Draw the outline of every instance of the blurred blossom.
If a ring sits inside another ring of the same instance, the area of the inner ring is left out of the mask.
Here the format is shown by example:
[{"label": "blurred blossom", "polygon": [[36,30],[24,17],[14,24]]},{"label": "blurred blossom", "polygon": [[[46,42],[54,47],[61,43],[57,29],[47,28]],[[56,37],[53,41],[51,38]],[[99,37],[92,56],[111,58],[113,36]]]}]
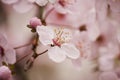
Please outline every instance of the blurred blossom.
[{"label": "blurred blossom", "polygon": [[99,80],[118,80],[119,79],[115,73],[116,72],[109,71],[111,72],[102,72],[99,77]]},{"label": "blurred blossom", "polygon": [[57,12],[61,14],[66,14],[69,13],[67,14],[72,13],[69,8],[70,7],[75,3],[75,0],[59,0],[55,3],[54,7]]},{"label": "blurred blossom", "polygon": [[14,9],[15,10],[20,13],[24,13],[30,11],[33,7],[34,6],[33,2],[32,2],[28,0],[2,0],[2,2],[7,4],[11,4]]},{"label": "blurred blossom", "polygon": [[12,80],[12,76],[11,72],[8,67],[4,66],[1,66],[0,69],[0,80]]},{"label": "blurred blossom", "polygon": [[72,59],[77,59],[79,56],[79,50],[71,43],[69,43],[71,35],[70,31],[66,29],[58,28],[59,29],[55,28],[52,28],[48,26],[39,26],[38,25],[37,30],[39,37],[40,42],[44,45],[51,45],[51,48],[48,49],[48,52],[49,58],[56,62],[63,62],[61,61],[65,60],[66,56]]},{"label": "blurred blossom", "polygon": [[73,40],[73,41],[79,49],[81,54],[81,57],[86,58],[90,58],[91,52],[91,42],[86,32],[85,31],[81,32],[77,31],[74,33]]},{"label": "blurred blossom", "polygon": [[19,0],[1,0],[3,3],[8,4],[12,4],[17,2]]},{"label": "blurred blossom", "polygon": [[16,55],[15,51],[8,43],[5,37],[3,36],[5,35],[0,34],[0,65],[3,61],[4,62],[7,64],[14,64],[16,61]]},{"label": "blurred blossom", "polygon": [[36,3],[40,6],[45,6],[48,2],[53,4],[54,3],[58,0],[35,0],[35,4]]},{"label": "blurred blossom", "polygon": [[108,56],[102,56],[104,57],[100,57],[98,61],[100,62],[98,62],[99,66],[99,70],[103,71],[107,71],[114,70],[115,65],[114,60],[115,59],[113,59]]},{"label": "blurred blossom", "polygon": [[[57,7],[55,7],[55,9],[53,5],[53,7],[51,7],[52,5],[48,5],[45,9],[44,16],[45,19],[47,24],[57,25],[61,25],[75,28],[79,28],[81,25],[86,24],[87,24],[88,20],[86,19],[92,15],[93,16],[93,15],[92,13],[91,15],[91,10],[93,10],[95,8],[94,3],[95,5],[95,0],[92,0],[90,4],[89,0],[75,0],[75,1],[73,0],[72,3],[71,3],[68,2],[71,1],[72,0],[65,0],[70,4],[66,4],[67,6],[67,10],[68,10],[71,12],[67,14],[62,15],[57,11],[61,10],[61,13],[63,9],[64,10],[63,13],[65,10],[65,14],[66,12],[66,7],[60,7],[56,4]],[[92,20],[94,18],[92,17],[91,17]],[[57,9],[57,8],[58,7],[59,8],[61,9]],[[94,11],[92,12],[93,14],[94,13]],[[52,8],[48,8],[50,7]],[[63,1],[64,3],[64,0]],[[60,6],[60,3],[59,4]],[[89,20],[90,22],[90,19]]]}]

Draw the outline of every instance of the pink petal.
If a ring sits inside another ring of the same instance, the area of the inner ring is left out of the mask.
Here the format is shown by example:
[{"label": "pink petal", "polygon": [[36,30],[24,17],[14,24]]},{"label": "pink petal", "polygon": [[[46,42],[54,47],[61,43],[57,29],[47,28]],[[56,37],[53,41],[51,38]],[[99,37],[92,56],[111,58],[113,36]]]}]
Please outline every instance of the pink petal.
[{"label": "pink petal", "polygon": [[16,11],[20,13],[24,13],[27,12],[33,8],[33,4],[28,2],[29,1],[23,0],[22,0],[18,2],[13,5],[13,7]]},{"label": "pink petal", "polygon": [[3,3],[8,4],[12,4],[17,2],[19,0],[1,0]]},{"label": "pink petal", "polygon": [[6,61],[10,64],[14,64],[16,61],[16,54],[15,50],[9,47],[5,50],[5,55]]},{"label": "pink petal", "polygon": [[99,69],[102,71],[107,71],[115,69],[114,68],[114,59],[112,59],[107,56],[102,56],[104,57],[100,57],[99,60]]},{"label": "pink petal", "polygon": [[7,45],[7,41],[4,35],[0,33],[0,46],[3,47],[6,45]]},{"label": "pink petal", "polygon": [[48,0],[36,0],[35,2],[40,6],[45,6],[48,2]]},{"label": "pink petal", "polygon": [[77,68],[79,69],[82,64],[82,60],[80,56],[78,59],[72,60],[73,65]]},{"label": "pink petal", "polygon": [[101,73],[101,75],[99,76],[99,80],[118,80],[118,79],[117,75],[113,72],[105,72]]},{"label": "pink petal", "polygon": [[69,11],[64,7],[59,4],[55,4],[54,6],[56,11],[61,14],[67,14]]}]

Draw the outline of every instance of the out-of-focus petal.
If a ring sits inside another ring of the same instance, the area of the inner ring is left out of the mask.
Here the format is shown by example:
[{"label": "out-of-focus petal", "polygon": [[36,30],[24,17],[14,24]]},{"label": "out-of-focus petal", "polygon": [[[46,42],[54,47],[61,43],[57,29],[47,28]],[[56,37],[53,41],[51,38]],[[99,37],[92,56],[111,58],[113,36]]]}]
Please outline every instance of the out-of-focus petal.
[{"label": "out-of-focus petal", "polygon": [[51,3],[54,3],[58,0],[47,0]]},{"label": "out-of-focus petal", "polygon": [[35,2],[40,6],[45,6],[48,2],[48,0],[36,0]]},{"label": "out-of-focus petal", "polygon": [[48,55],[50,59],[54,61],[59,63],[60,62],[64,61],[66,57],[66,52],[57,46],[53,47],[51,47],[48,51]]},{"label": "out-of-focus petal", "polygon": [[55,4],[54,6],[56,11],[61,14],[73,13],[71,12],[70,11],[59,4]]},{"label": "out-of-focus petal", "polygon": [[10,64],[14,64],[16,61],[16,54],[15,50],[9,47],[5,50],[5,55],[6,61]]},{"label": "out-of-focus petal", "polygon": [[19,0],[1,0],[3,3],[8,4],[12,4],[17,2]]},{"label": "out-of-focus petal", "polygon": [[7,41],[4,35],[0,33],[0,46],[3,47],[7,44]]},{"label": "out-of-focus petal", "polygon": [[17,12],[21,13],[23,13],[27,12],[33,8],[33,4],[25,0],[22,0],[18,2],[14,4],[13,3],[13,7]]},{"label": "out-of-focus petal", "polygon": [[75,46],[76,45],[66,43],[61,45],[61,49],[65,51],[67,54],[66,54],[69,58],[76,59],[80,56],[80,52],[79,51]]},{"label": "out-of-focus petal", "polygon": [[72,60],[73,65],[77,68],[79,69],[82,64],[82,60],[80,56],[78,59]]},{"label": "out-of-focus petal", "polygon": [[117,75],[113,72],[105,72],[101,73],[101,75],[99,76],[99,80],[118,80],[118,79]]},{"label": "out-of-focus petal", "polygon": [[100,57],[99,60],[99,69],[102,71],[109,71],[114,69],[114,60],[110,58],[107,56],[102,56],[104,57]]},{"label": "out-of-focus petal", "polygon": [[37,29],[36,29],[39,36],[39,38],[40,42],[44,45],[53,44],[54,32],[52,28],[44,26],[37,26]]}]

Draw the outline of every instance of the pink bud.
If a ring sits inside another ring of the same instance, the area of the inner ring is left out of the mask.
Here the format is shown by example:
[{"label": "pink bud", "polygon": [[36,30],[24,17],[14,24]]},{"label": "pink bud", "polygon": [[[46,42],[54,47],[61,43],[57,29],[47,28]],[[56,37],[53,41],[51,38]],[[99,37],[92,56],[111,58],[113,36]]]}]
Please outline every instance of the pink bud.
[{"label": "pink bud", "polygon": [[0,69],[0,80],[10,80],[12,76],[11,77],[11,72],[8,67],[4,66],[1,66]]},{"label": "pink bud", "polygon": [[30,19],[30,24],[31,28],[36,28],[39,24],[39,26],[42,25],[41,20],[39,18],[35,17],[34,17]]}]

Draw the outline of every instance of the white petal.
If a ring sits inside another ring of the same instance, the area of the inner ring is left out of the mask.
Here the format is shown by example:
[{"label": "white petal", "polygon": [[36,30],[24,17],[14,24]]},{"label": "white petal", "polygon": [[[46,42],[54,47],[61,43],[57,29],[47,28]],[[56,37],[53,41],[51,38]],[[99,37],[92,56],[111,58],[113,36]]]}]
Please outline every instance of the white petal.
[{"label": "white petal", "polygon": [[76,45],[70,44],[64,43],[66,44],[61,45],[61,50],[62,48],[65,52],[66,51],[67,54],[66,55],[71,58],[73,59],[77,59],[80,55],[80,54],[79,50],[74,46]]},{"label": "white petal", "polygon": [[36,0],[35,2],[40,6],[45,6],[48,2],[48,0]]},{"label": "white petal", "polygon": [[18,1],[19,0],[1,0],[2,2],[8,4],[12,4]]},{"label": "white petal", "polygon": [[54,32],[52,28],[44,26],[37,26],[37,30],[39,37],[40,42],[44,45],[53,44]]},{"label": "white petal", "polygon": [[60,48],[57,46],[53,47],[51,47],[48,51],[48,55],[50,59],[54,61],[59,63],[60,62],[64,61],[66,57],[66,55],[65,51],[64,51]]}]

